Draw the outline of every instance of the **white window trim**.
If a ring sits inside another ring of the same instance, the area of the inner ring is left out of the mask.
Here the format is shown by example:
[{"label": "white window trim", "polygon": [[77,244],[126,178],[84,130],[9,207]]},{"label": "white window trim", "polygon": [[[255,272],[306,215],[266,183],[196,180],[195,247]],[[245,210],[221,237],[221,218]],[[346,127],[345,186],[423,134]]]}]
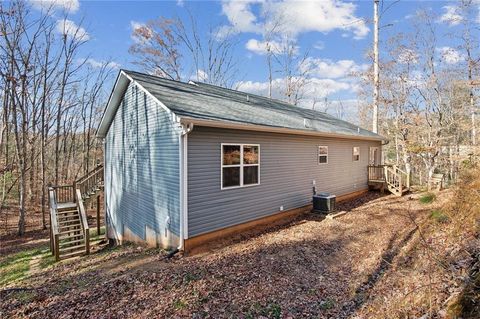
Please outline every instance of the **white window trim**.
[{"label": "white window trim", "polygon": [[[227,190],[231,189],[242,188],[260,185],[260,175],[261,177],[260,168],[261,164],[260,155],[260,144],[244,143],[221,143],[221,150],[220,154],[221,156],[220,160],[221,166],[221,175],[220,184],[221,190]],[[223,187],[223,167],[240,167],[240,186],[233,186]],[[223,164],[223,146],[240,146],[240,164],[226,165]],[[258,149],[258,164],[243,164],[243,152],[244,146],[256,146]],[[258,166],[258,183],[245,185],[243,183],[243,167],[250,167],[253,166]]]},{"label": "white window trim", "polygon": [[[329,152],[328,146],[324,145],[318,145],[317,152],[317,161],[318,165],[324,165],[328,164]],[[320,147],[325,147],[327,150],[327,154],[323,154],[321,155],[320,152]],[[320,156],[324,156],[326,156],[327,160],[325,163],[320,163]]]},{"label": "white window trim", "polygon": [[[353,147],[352,148],[352,161],[355,162],[360,162],[361,150],[359,146],[355,146]],[[358,158],[356,161],[355,156],[355,148],[358,148]]]}]

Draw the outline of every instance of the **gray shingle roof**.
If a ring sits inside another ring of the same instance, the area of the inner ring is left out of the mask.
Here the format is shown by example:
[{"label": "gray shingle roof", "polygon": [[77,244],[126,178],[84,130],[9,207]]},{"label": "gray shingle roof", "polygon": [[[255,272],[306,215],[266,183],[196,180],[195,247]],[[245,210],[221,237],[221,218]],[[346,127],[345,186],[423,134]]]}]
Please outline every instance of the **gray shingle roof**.
[{"label": "gray shingle roof", "polygon": [[336,118],[326,113],[294,106],[284,102],[251,94],[201,83],[192,84],[169,80],[137,72],[124,70],[124,72],[136,81],[178,116],[206,120],[259,125],[264,126],[350,136],[358,138],[364,137],[370,139],[385,139],[379,135],[350,123]]}]

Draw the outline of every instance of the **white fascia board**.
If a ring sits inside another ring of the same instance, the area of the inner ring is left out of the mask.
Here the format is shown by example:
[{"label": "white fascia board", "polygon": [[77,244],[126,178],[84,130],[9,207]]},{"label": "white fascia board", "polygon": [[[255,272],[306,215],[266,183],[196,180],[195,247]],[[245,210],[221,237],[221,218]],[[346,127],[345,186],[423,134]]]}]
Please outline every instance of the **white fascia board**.
[{"label": "white fascia board", "polygon": [[122,70],[118,75],[108,101],[98,128],[96,134],[97,138],[104,138],[106,135],[115,115],[126,90],[130,82],[130,81],[126,76],[125,78],[125,74]]}]

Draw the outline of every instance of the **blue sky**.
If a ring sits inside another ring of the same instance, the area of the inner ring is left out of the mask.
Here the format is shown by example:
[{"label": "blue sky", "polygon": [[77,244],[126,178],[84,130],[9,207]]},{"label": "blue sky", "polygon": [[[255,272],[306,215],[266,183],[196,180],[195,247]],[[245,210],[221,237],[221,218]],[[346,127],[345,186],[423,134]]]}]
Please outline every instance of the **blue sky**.
[{"label": "blue sky", "polygon": [[[315,88],[314,94],[323,100],[326,96],[330,101],[344,101],[345,105],[354,105],[357,98],[355,81],[348,75],[353,71],[364,70],[372,63],[366,58],[366,51],[372,46],[372,1],[354,1],[356,2],[325,0],[313,2],[284,0],[276,1],[192,1],[103,1],[57,0],[58,12],[54,14],[61,18],[59,11],[67,8],[71,22],[82,25],[89,40],[83,48],[82,54],[90,57],[92,63],[108,60],[114,61],[115,66],[128,69],[139,69],[131,62],[135,59],[127,52],[132,42],[131,35],[133,26],[161,16],[169,18],[186,17],[186,9],[194,14],[205,35],[211,25],[222,27],[234,33],[239,44],[235,54],[239,62],[239,89],[266,95],[267,70],[262,41],[262,27],[266,21],[260,13],[267,8],[274,14],[289,13],[288,31],[296,41],[299,48],[299,54],[308,51],[315,68],[313,75]],[[387,1],[382,4],[384,9],[392,5],[382,16],[382,25],[392,24],[381,31],[381,39],[398,32],[409,32],[411,16],[420,8],[429,8],[438,16],[437,25],[441,33],[454,32],[458,26],[454,9],[457,3],[453,1],[402,1],[395,3]],[[448,60],[457,64],[460,60],[461,54],[455,50],[456,46],[450,37],[444,37],[438,45],[439,49],[450,48]],[[38,9],[42,7],[41,3],[34,1],[34,6]],[[308,107],[311,100],[302,106]]]}]

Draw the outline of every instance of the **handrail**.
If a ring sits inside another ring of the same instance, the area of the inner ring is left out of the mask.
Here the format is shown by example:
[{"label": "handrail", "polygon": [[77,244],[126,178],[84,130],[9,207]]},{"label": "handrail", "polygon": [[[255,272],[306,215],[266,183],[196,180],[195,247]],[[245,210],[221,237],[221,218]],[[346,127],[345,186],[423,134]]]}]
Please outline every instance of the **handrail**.
[{"label": "handrail", "polygon": [[57,203],[60,203],[73,202],[75,197],[73,185],[57,185],[49,187],[55,191],[55,196]]},{"label": "handrail", "polygon": [[55,257],[56,261],[59,261],[60,256],[59,255],[59,227],[57,221],[57,206],[56,193],[54,188],[50,186],[49,190],[50,212],[51,234],[51,251]]},{"label": "handrail", "polygon": [[82,176],[76,179],[76,183],[80,183],[87,179],[96,174],[103,169],[103,165],[102,164],[98,164],[96,167]]},{"label": "handrail", "polygon": [[90,238],[89,227],[86,212],[83,204],[82,195],[80,189],[76,188],[76,202],[78,210],[82,223],[82,227],[84,232],[85,244],[85,251],[87,255],[90,253]]},{"label": "handrail", "polygon": [[82,195],[86,195],[99,185],[103,180],[103,165],[97,165],[94,169],[75,181],[75,185],[76,189],[80,189]]}]

